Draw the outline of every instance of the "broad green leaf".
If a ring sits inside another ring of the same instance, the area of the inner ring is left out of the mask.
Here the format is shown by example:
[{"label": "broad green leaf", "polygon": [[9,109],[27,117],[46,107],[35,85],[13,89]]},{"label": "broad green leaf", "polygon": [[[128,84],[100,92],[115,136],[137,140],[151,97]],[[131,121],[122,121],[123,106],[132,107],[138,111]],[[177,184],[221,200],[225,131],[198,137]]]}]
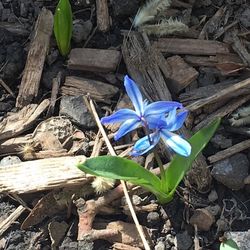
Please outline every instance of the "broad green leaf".
[{"label": "broad green leaf", "polygon": [[169,166],[165,171],[165,175],[167,190],[165,190],[169,197],[173,197],[175,191],[177,187],[183,178],[185,174],[190,168],[193,162],[201,151],[203,150],[216,131],[220,123],[220,118],[216,118],[215,120],[206,127],[203,128],[196,133],[188,140],[191,145],[192,149],[191,154],[189,157],[184,157],[179,155],[175,155]]},{"label": "broad green leaf", "polygon": [[221,243],[220,246],[220,250],[238,250],[240,249],[235,241],[231,239],[227,239],[226,241]]},{"label": "broad green leaf", "polygon": [[93,175],[105,177],[113,179],[118,179],[128,181],[134,184],[139,185],[147,189],[153,193],[157,196],[161,193],[160,189],[161,185],[160,179],[155,175],[138,164],[134,161],[119,157],[115,156],[101,156],[97,157],[88,159],[83,163],[78,164],[77,167],[81,170],[85,172]]},{"label": "broad green leaf", "polygon": [[54,17],[54,32],[59,50],[62,55],[65,56],[69,53],[70,49],[70,45],[72,34],[73,24],[72,17],[72,13],[71,6],[69,0],[59,0],[59,2],[56,8],[55,14]]}]

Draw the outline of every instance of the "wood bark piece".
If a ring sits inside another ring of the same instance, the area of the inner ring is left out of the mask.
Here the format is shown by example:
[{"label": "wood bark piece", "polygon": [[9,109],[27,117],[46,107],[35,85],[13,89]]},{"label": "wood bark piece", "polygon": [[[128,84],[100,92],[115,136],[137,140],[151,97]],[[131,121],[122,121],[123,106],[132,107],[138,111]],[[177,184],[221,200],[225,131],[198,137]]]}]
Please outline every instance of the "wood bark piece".
[{"label": "wood bark piece", "polygon": [[242,66],[244,65],[242,61],[239,56],[233,53],[228,53],[230,54],[221,54],[206,56],[187,55],[184,58],[186,62],[194,66],[217,67],[217,64],[228,63],[232,63],[237,65]]},{"label": "wood bark piece", "polygon": [[32,134],[29,134],[25,136],[12,138],[2,142],[0,142],[0,155],[3,155],[8,154],[8,155],[20,153],[26,144],[27,145],[31,145],[33,142]]},{"label": "wood bark piece", "polygon": [[18,112],[11,115],[5,118],[0,124],[0,141],[3,140],[11,138],[17,136],[31,128],[36,121],[39,116],[48,108],[50,101],[47,98],[38,105],[36,104],[31,104],[23,108]]},{"label": "wood bark piece", "polygon": [[[158,57],[159,53],[154,47],[148,46],[145,51],[145,45],[141,39],[141,38],[136,35],[131,35],[125,41],[122,47],[122,51],[125,63],[126,63],[127,69],[132,78],[136,81],[143,91],[143,93],[150,101],[165,100],[172,100],[171,95],[166,85],[166,83],[162,74],[163,71],[158,64],[162,64],[161,56]],[[204,156],[200,154],[193,163],[192,168],[188,175],[190,182],[197,187],[198,191],[202,191],[206,190],[210,187],[211,181],[211,175],[208,169]],[[189,134],[187,130],[184,126],[181,131],[182,134],[188,138]],[[165,146],[161,146],[161,150],[166,152]],[[168,69],[165,67],[166,73]]]},{"label": "wood bark piece", "polygon": [[52,114],[54,113],[55,105],[56,105],[57,97],[59,92],[59,88],[62,81],[62,72],[60,71],[55,78],[53,78],[52,82],[51,99],[50,105],[47,113],[47,116]]},{"label": "wood bark piece", "polygon": [[167,62],[170,68],[170,81],[168,82],[168,86],[172,92],[177,93],[178,93],[183,89],[186,87],[197,78],[199,73],[192,67],[185,62],[180,56],[173,56],[168,58],[167,57]]},{"label": "wood bark piece", "polygon": [[1,236],[16,220],[26,209],[26,208],[21,205],[19,206],[18,206],[14,212],[9,215],[11,216],[9,216],[4,220],[0,223],[0,238]]},{"label": "wood bark piece", "polygon": [[153,43],[153,46],[157,49],[164,53],[176,54],[199,55],[211,55],[222,54],[226,54],[230,53],[230,46],[224,43],[216,41],[207,40],[189,39],[167,38],[160,38],[159,40]]},{"label": "wood bark piece", "polygon": [[208,97],[197,101],[191,104],[186,107],[188,110],[193,111],[197,110],[205,106],[206,105],[220,101],[223,99],[228,99],[239,95],[239,91],[245,88],[249,88],[250,84],[250,78],[248,78],[224,89]]},{"label": "wood bark piece", "polygon": [[35,225],[42,222],[46,217],[52,217],[60,211],[64,211],[71,206],[73,200],[79,199],[81,197],[89,196],[94,194],[94,191],[89,181],[81,183],[83,184],[73,187],[68,187],[60,189],[56,189],[51,191],[40,199],[30,213],[23,222],[20,229],[26,229],[31,226]]},{"label": "wood bark piece", "polygon": [[65,82],[62,87],[61,90],[62,95],[85,95],[89,94],[91,98],[96,99],[94,100],[105,102],[109,102],[111,97],[118,93],[119,89],[116,87],[106,83],[100,81],[84,78],[72,76],[68,76],[67,78],[66,76]]},{"label": "wood bark piece", "polygon": [[[208,97],[206,96],[211,96],[220,91],[228,87],[233,85],[233,84],[238,82],[238,79],[232,79],[234,80],[225,81],[212,85],[205,86],[193,89],[179,95],[179,100],[180,98],[181,103],[185,103],[185,105],[189,104],[196,101]],[[247,91],[247,89],[244,90]]]},{"label": "wood bark piece", "polygon": [[121,55],[119,51],[115,50],[94,49],[86,48],[76,48],[71,50],[69,57],[68,66],[69,69],[96,72],[102,72],[106,73],[115,71],[119,63]]},{"label": "wood bark piece", "polygon": [[76,157],[71,157],[51,158],[39,160],[23,162],[9,166],[4,166],[0,167],[0,192],[21,193],[28,193],[51,189],[83,184],[88,181],[85,174],[76,167],[76,165],[79,161],[84,162],[86,158],[85,156],[74,156]]},{"label": "wood bark piece", "polygon": [[199,39],[205,39],[208,35],[208,30],[209,32],[210,33],[214,33],[211,31],[214,31],[218,29],[220,27],[221,23],[221,19],[224,18],[224,14],[225,14],[227,8],[223,6],[224,7],[219,8],[215,14],[209,19],[203,27],[201,33],[200,31]]},{"label": "wood bark piece", "polygon": [[249,148],[250,146],[250,139],[246,140],[234,145],[231,147],[224,150],[220,151],[217,153],[209,157],[208,158],[208,159],[211,164],[227,158],[232,156],[233,155]]},{"label": "wood bark piece", "polygon": [[236,33],[237,32],[233,32],[233,40],[232,47],[237,54],[238,52],[238,54],[246,65],[250,66],[250,54],[244,44],[242,40],[243,39],[240,39]]},{"label": "wood bark piece", "polygon": [[27,58],[25,67],[21,83],[18,96],[16,102],[16,107],[23,107],[28,104],[30,104],[33,99],[37,96],[39,88],[41,76],[42,74],[44,62],[49,48],[50,38],[52,33],[53,27],[53,16],[52,12],[44,8],[43,8],[36,22],[33,40],[32,40]]},{"label": "wood bark piece", "polygon": [[107,0],[96,0],[96,7],[97,23],[97,27],[100,31],[105,32],[107,32],[110,28],[110,19],[109,15],[108,6]]},{"label": "wood bark piece", "polygon": [[122,52],[128,71],[130,75],[133,79],[140,87],[146,98],[152,101],[161,100],[171,100],[172,98],[167,85],[162,74],[163,68],[161,68],[165,66],[165,72],[169,77],[170,71],[169,73],[166,63],[164,66],[162,63],[162,55],[156,50],[152,47],[145,50],[145,45],[140,36],[135,34],[130,36],[129,38],[124,41],[122,48]]},{"label": "wood bark piece", "polygon": [[211,114],[204,119],[192,129],[195,131],[197,131],[206,125],[212,122],[215,118],[219,117],[221,118],[231,113],[249,100],[250,100],[250,95],[246,95],[248,96],[244,96],[231,101],[227,104],[223,106],[216,111]]}]

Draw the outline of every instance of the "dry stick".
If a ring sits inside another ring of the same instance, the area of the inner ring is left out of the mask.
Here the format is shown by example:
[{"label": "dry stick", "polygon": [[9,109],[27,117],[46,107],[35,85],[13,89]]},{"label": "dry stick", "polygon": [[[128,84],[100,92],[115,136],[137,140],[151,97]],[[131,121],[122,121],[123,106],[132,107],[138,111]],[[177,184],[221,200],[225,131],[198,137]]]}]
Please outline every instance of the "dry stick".
[{"label": "dry stick", "polygon": [[205,106],[206,105],[217,102],[220,100],[223,100],[231,98],[235,96],[239,90],[245,88],[249,88],[250,86],[250,78],[248,78],[244,80],[239,82],[220,91],[208,97],[197,101],[185,107],[191,111],[195,111]]},{"label": "dry stick", "polygon": [[5,232],[18,217],[27,209],[21,205],[19,206],[18,207],[14,212],[3,221],[0,224],[0,236]]},{"label": "dry stick", "polygon": [[97,150],[100,139],[100,133],[101,135],[100,131],[100,129],[97,134],[95,139],[94,144],[90,158],[97,156],[96,152]]},{"label": "dry stick", "polygon": [[220,151],[217,153],[209,157],[208,158],[208,159],[210,163],[214,163],[224,159],[227,158],[231,157],[231,156],[244,150],[249,148],[250,146],[250,139],[246,140],[234,145],[231,147],[224,150]]},{"label": "dry stick", "polygon": [[11,96],[15,98],[15,94],[14,93],[2,79],[0,79],[0,86],[1,84],[3,88],[11,95],[13,95]]},{"label": "dry stick", "polygon": [[[135,212],[131,201],[129,196],[128,191],[125,182],[126,181],[120,180],[121,183],[123,188],[124,194],[126,198],[131,214],[134,221],[139,234],[146,250],[150,250],[150,248],[148,242],[147,242],[141,226],[140,225]],[[109,151],[112,156],[116,156],[116,154],[110,142],[102,125],[99,118],[92,100],[90,100],[89,105],[90,107],[96,122],[100,131],[101,132]]]}]

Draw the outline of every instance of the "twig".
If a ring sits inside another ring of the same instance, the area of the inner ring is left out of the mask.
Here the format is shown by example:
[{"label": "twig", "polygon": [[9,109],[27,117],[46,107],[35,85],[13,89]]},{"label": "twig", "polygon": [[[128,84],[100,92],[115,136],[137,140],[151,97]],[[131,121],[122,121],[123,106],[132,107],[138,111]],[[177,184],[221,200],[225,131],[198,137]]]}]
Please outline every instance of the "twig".
[{"label": "twig", "polygon": [[2,79],[0,79],[0,86],[1,84],[3,88],[11,95],[13,95],[11,96],[15,98],[15,94],[14,93]]},{"label": "twig", "polygon": [[201,250],[200,243],[199,245],[198,232],[197,225],[195,224],[194,226],[195,230],[194,245],[195,250]]},{"label": "twig", "polygon": [[3,221],[0,224],[0,236],[5,232],[18,217],[27,209],[21,205],[14,211],[14,212]]},{"label": "twig", "polygon": [[[146,239],[143,231],[141,226],[140,225],[135,212],[127,190],[126,184],[122,179],[121,182],[123,188],[124,194],[128,204],[131,214],[137,229],[142,241],[144,246],[146,250],[150,250],[149,244],[148,243]],[[96,122],[99,129],[102,134],[103,137],[110,153],[112,156],[116,156],[116,154],[113,148],[105,131],[101,123],[95,108],[94,104],[92,100],[91,100],[87,103],[89,103],[90,109],[91,110]]]},{"label": "twig", "polygon": [[99,130],[96,136],[93,147],[92,152],[90,158],[93,157],[97,156],[98,154],[95,152],[97,151],[100,140],[100,133],[101,135],[100,131],[101,130]]}]

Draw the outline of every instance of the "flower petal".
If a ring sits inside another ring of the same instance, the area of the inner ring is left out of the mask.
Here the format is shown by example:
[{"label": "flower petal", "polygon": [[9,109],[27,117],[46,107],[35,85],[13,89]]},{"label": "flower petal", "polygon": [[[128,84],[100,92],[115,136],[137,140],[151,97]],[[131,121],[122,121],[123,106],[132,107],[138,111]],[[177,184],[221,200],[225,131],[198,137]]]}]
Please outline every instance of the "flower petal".
[{"label": "flower petal", "polygon": [[124,79],[124,85],[126,89],[126,91],[132,102],[134,106],[135,110],[138,115],[142,115],[144,110],[144,104],[141,92],[140,91],[135,82],[126,75]]},{"label": "flower petal", "polygon": [[151,144],[149,141],[149,137],[147,136],[144,137],[138,140],[133,147],[133,151],[131,153],[132,156],[137,156],[145,154],[147,152],[153,148],[159,142],[160,138],[160,134],[157,132],[150,134]]},{"label": "flower petal", "polygon": [[111,123],[117,123],[125,121],[129,119],[138,119],[139,121],[139,118],[135,111],[134,111],[130,109],[121,109],[119,110],[113,114],[109,116],[101,118],[101,122],[104,124]]},{"label": "flower petal", "polygon": [[178,135],[170,132],[168,130],[162,129],[160,133],[161,133],[161,137],[165,143],[177,153],[183,156],[189,156],[191,153],[191,145],[185,140]]},{"label": "flower petal", "polygon": [[149,116],[161,115],[170,111],[175,108],[181,108],[184,106],[181,103],[172,101],[157,101],[159,102],[154,102],[146,106],[144,113],[144,117],[147,119],[148,115]]},{"label": "flower petal", "polygon": [[[171,113],[175,113],[173,112],[169,112],[169,115],[167,118],[167,122],[168,126],[167,129],[170,131],[175,131],[179,129],[183,126],[183,124],[185,121],[188,114],[188,111],[186,110],[179,112],[176,116],[176,111],[175,114],[170,114]],[[168,120],[169,118],[169,122]]]},{"label": "flower petal", "polygon": [[123,136],[129,132],[135,129],[140,125],[141,121],[137,119],[130,119],[126,121],[122,124],[117,132],[114,137],[115,140],[118,140]]},{"label": "flower petal", "polygon": [[153,130],[154,129],[158,129],[158,130],[162,128],[165,128],[167,126],[165,116],[163,115],[151,115],[153,116],[148,116],[146,122],[147,120],[147,122],[149,129]]}]

